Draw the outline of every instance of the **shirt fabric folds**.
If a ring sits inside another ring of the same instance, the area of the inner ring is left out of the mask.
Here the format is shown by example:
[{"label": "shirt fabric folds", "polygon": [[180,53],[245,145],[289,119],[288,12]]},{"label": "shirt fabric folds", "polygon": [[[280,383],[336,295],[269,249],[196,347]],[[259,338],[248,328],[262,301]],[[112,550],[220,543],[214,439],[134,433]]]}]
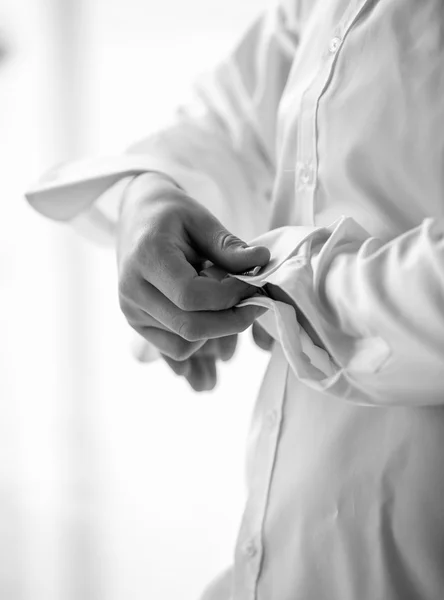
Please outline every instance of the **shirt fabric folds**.
[{"label": "shirt fabric folds", "polygon": [[[444,596],[444,311],[444,9],[443,0],[309,0],[281,0],[257,20],[224,62],[197,83],[193,100],[180,108],[169,126],[132,146],[125,156],[61,166],[26,195],[38,211],[112,243],[120,198],[133,177],[152,169],[166,174],[211,210],[235,235],[266,244],[273,254],[270,264],[248,280],[259,288],[271,283],[284,289],[292,304],[261,294],[245,302],[262,304],[270,309],[260,320],[277,342],[253,413],[247,461],[248,498],[231,568],[206,589],[203,600],[441,600]],[[301,312],[323,344],[316,345],[297,320]]]}]

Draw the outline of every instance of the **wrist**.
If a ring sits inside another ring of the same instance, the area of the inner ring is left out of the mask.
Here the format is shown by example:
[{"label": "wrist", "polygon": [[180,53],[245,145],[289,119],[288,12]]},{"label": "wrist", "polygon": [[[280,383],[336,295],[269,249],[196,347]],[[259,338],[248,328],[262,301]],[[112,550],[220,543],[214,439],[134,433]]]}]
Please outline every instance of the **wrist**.
[{"label": "wrist", "polygon": [[135,176],[131,182],[126,187],[121,199],[119,210],[119,218],[129,205],[139,205],[152,198],[156,198],[167,193],[179,190],[183,192],[183,189],[167,174],[155,171],[151,171]]}]

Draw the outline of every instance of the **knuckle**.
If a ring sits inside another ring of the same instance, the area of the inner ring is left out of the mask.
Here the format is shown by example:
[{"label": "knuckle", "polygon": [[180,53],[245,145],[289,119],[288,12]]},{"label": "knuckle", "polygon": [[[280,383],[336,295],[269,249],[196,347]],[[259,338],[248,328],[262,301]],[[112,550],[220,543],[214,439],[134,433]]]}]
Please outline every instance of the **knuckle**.
[{"label": "knuckle", "polygon": [[138,270],[143,271],[150,268],[150,266],[155,258],[157,250],[157,237],[155,231],[152,227],[148,227],[137,241],[134,247],[132,259]]},{"label": "knuckle", "polygon": [[177,334],[179,336],[185,340],[189,340],[190,329],[190,324],[188,319],[181,314],[180,318],[175,319],[173,323],[173,329]]},{"label": "knuckle", "polygon": [[214,238],[215,244],[223,250],[229,248],[233,246],[238,246],[241,242],[237,237],[226,230],[223,229],[216,232]]},{"label": "knuckle", "polygon": [[177,293],[176,301],[176,305],[183,311],[190,312],[196,309],[198,304],[196,294],[187,286],[186,286]]},{"label": "knuckle", "polygon": [[185,340],[190,342],[197,341],[200,339],[197,329],[196,325],[191,320],[186,318],[182,318],[182,321],[178,329],[178,335]]}]

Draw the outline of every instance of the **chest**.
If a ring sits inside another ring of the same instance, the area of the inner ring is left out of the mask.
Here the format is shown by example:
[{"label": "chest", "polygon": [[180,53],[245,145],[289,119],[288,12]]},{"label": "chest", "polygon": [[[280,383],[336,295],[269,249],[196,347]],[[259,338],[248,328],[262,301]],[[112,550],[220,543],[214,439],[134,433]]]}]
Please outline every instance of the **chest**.
[{"label": "chest", "polygon": [[307,15],[300,43],[280,106],[276,154],[282,157],[278,178],[282,189],[293,188],[295,201],[285,219],[293,224],[326,224],[342,214],[348,214],[360,221],[366,220],[373,232],[387,239],[416,225],[426,217],[444,215],[444,3],[440,0],[421,2],[413,0],[345,1],[318,2]]}]

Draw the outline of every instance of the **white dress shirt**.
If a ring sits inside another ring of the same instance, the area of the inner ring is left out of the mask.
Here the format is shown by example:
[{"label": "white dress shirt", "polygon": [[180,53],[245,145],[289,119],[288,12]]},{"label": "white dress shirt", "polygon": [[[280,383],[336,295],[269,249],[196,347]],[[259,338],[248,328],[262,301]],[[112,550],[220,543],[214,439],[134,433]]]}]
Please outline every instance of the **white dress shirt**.
[{"label": "white dress shirt", "polygon": [[299,324],[293,306],[262,295],[247,301],[271,308],[260,320],[277,341],[253,415],[247,463],[248,498],[231,568],[206,590],[204,600],[441,600],[444,596],[444,7],[443,0],[281,0],[254,24],[227,60],[196,85],[196,98],[178,111],[170,126],[133,146],[127,155],[99,162],[91,160],[56,169],[50,179],[28,192],[28,199],[41,213],[100,233],[111,241],[123,189],[131,177],[148,170],[162,171],[209,208],[234,232],[245,239],[258,238],[272,250],[272,261],[250,281],[259,287],[271,282],[283,289],[315,330],[324,347],[318,347]]}]

